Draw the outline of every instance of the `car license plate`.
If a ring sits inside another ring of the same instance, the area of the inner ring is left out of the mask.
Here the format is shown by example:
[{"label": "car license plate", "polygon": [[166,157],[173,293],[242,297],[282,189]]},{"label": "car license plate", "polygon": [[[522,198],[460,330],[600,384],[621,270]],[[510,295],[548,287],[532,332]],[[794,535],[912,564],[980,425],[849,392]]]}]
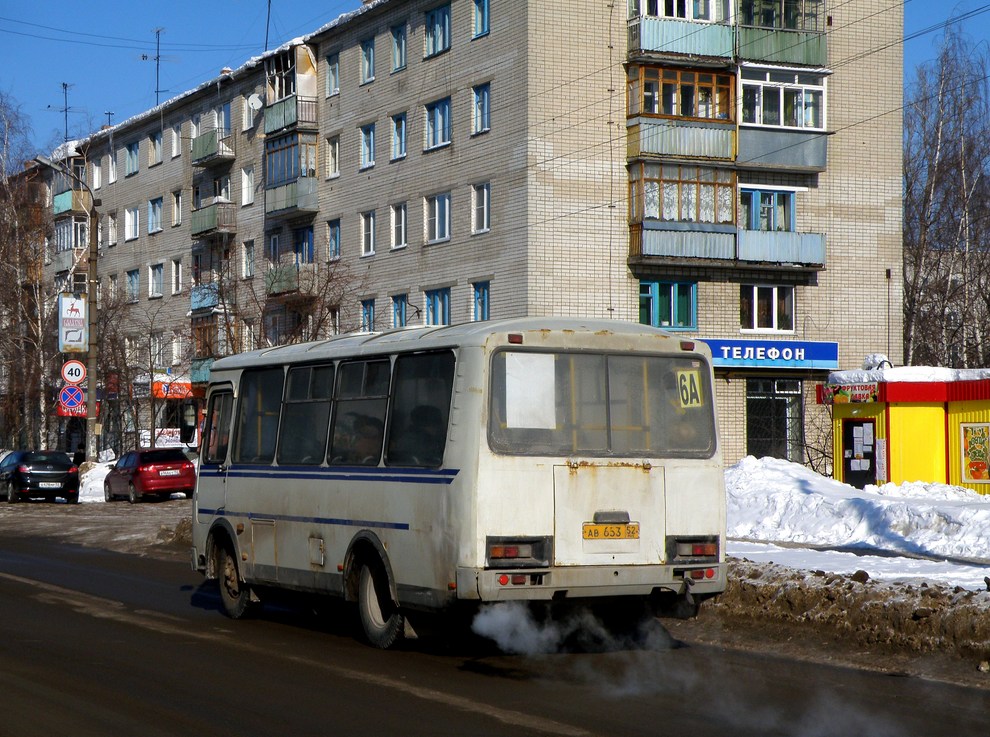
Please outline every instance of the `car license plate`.
[{"label": "car license plate", "polygon": [[583,528],[583,538],[587,540],[606,539],[639,539],[640,535],[640,527],[638,523],[608,524],[584,523]]},{"label": "car license plate", "polygon": [[168,470],[160,470],[159,473],[160,476],[178,476],[180,473],[180,471],[176,469],[172,469]]},{"label": "car license plate", "polygon": [[58,489],[63,485],[59,482],[39,482],[39,488],[46,489]]}]

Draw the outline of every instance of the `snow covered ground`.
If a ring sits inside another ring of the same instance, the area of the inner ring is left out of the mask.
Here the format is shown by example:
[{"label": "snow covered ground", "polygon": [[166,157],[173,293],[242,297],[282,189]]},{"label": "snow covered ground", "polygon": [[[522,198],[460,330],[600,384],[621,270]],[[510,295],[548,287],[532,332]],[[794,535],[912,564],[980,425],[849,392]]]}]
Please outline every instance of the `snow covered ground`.
[{"label": "snow covered ground", "polygon": [[[864,569],[871,578],[889,582],[910,580],[935,582],[985,591],[984,576],[990,575],[990,495],[983,496],[967,489],[932,483],[889,484],[860,490],[819,475],[799,465],[776,459],[749,457],[726,469],[728,555],[761,563],[771,562],[800,570],[819,570],[849,573]],[[104,502],[102,483],[110,464],[99,464],[83,476],[80,497],[82,502]]]}]

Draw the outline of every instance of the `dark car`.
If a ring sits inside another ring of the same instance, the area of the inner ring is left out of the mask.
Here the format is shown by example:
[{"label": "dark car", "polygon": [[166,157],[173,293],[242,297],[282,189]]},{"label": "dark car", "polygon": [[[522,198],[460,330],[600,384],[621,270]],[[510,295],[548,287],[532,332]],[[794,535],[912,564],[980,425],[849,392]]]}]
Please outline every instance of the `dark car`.
[{"label": "dark car", "polygon": [[111,468],[104,480],[105,500],[109,502],[125,496],[131,503],[136,503],[146,496],[153,496],[165,499],[174,493],[183,493],[188,498],[192,496],[196,480],[195,466],[178,446],[168,448],[140,449],[125,453]]},{"label": "dark car", "polygon": [[15,450],[4,456],[0,463],[0,487],[10,503],[31,498],[43,498],[51,500],[61,497],[71,504],[79,501],[79,479],[78,466],[74,464],[67,453],[59,451],[39,451]]}]

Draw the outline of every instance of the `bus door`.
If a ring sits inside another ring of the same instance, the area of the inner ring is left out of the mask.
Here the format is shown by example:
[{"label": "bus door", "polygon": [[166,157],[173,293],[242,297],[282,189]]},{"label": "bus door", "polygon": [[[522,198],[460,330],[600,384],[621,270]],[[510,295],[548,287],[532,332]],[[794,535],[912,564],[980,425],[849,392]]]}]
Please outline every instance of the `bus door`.
[{"label": "bus door", "polygon": [[600,466],[575,462],[567,465],[554,465],[554,565],[654,565],[662,563],[665,547],[664,467],[638,464]]},{"label": "bus door", "polygon": [[229,467],[228,453],[230,442],[233,401],[233,394],[230,386],[225,386],[211,393],[205,418],[200,452],[195,511],[197,518],[201,515],[212,517],[223,511],[226,504],[226,489],[227,471]]}]

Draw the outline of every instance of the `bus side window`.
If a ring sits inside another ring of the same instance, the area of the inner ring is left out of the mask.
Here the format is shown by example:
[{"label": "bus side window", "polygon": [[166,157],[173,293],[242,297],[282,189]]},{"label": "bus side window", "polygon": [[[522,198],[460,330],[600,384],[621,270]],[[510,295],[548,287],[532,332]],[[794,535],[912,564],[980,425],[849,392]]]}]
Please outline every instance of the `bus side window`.
[{"label": "bus side window", "polygon": [[229,443],[231,412],[233,398],[230,392],[215,393],[211,398],[204,435],[205,445],[203,456],[203,462],[209,464],[220,464],[226,460]]},{"label": "bus side window", "polygon": [[394,466],[438,467],[442,464],[447,435],[455,362],[453,354],[448,352],[399,356],[396,361],[393,401],[386,454],[386,464]]},{"label": "bus side window", "polygon": [[284,370],[280,368],[245,371],[242,375],[240,384],[241,390],[238,408],[233,458],[233,462],[246,463],[271,463],[274,458],[280,408],[282,403],[282,391],[284,380]]},{"label": "bus side window", "polygon": [[390,363],[387,358],[365,361],[356,361],[341,364],[338,371],[337,400],[334,407],[333,427],[328,461],[335,465],[378,465],[381,455],[390,377]]}]

